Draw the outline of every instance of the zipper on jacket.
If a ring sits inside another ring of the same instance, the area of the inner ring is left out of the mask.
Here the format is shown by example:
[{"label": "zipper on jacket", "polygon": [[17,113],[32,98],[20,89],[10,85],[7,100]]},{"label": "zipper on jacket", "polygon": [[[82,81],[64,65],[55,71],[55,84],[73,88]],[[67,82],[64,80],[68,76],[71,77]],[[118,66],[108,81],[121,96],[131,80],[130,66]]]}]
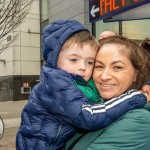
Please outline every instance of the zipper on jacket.
[{"label": "zipper on jacket", "polygon": [[62,128],[62,124],[61,124],[58,129],[56,136],[54,139],[54,141],[50,147],[50,150],[52,150],[54,145],[55,145],[56,142],[60,132]]}]

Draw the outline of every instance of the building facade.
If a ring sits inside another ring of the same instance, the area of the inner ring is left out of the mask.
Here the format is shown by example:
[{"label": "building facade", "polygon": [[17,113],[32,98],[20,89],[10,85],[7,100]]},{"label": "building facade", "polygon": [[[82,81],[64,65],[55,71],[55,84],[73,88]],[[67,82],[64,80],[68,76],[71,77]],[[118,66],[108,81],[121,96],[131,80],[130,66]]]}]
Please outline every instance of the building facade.
[{"label": "building facade", "polygon": [[[93,24],[89,23],[88,14],[88,0],[42,0],[40,1],[41,11],[41,29],[44,27],[46,20],[49,20],[46,22],[50,23],[59,19],[74,19],[79,21],[88,27],[91,32],[92,32],[92,25]],[[48,9],[48,11],[45,10]]]},{"label": "building facade", "polygon": [[40,68],[43,63],[41,43],[41,32],[44,27],[48,24],[59,19],[74,19],[79,21],[89,28],[92,34],[98,39],[100,33],[106,30],[111,30],[116,32],[121,35],[125,36],[136,41],[140,43],[143,39],[150,36],[150,30],[149,26],[150,22],[150,19],[140,20],[136,20],[117,22],[110,22],[104,23],[103,20],[99,21],[95,23],[89,23],[89,0],[35,0],[32,4],[31,9],[29,13],[21,25],[14,30],[11,34],[19,33],[18,39],[6,50],[0,54],[0,101],[9,100],[20,100],[27,99],[32,89],[39,81]]},{"label": "building facade", "polygon": [[[45,11],[46,7],[47,7],[48,11],[47,12],[47,19],[49,23],[50,23],[59,19],[74,19],[79,21],[88,27],[97,39],[98,38],[100,33],[106,30],[111,30],[116,32],[121,35],[128,37],[128,38],[133,39],[140,42],[142,40],[146,37],[150,37],[150,30],[149,25],[150,23],[150,19],[136,20],[125,21],[115,22],[109,22],[105,23],[102,21],[104,20],[98,21],[95,23],[89,23],[89,0],[44,0],[47,3],[45,8],[43,7]],[[43,10],[41,10],[41,14],[42,16],[42,12]],[[42,21],[43,21],[42,19],[41,23],[42,25]],[[146,12],[149,13],[149,11]]]},{"label": "building facade", "polygon": [[21,24],[6,37],[7,39],[17,33],[19,35],[15,41],[11,44],[12,45],[0,54],[0,60],[5,60],[0,62],[0,101],[11,100],[20,100],[27,99],[32,88],[38,81],[39,77],[40,69],[40,25],[39,4],[39,0],[34,0],[31,6],[30,12],[28,14]]}]

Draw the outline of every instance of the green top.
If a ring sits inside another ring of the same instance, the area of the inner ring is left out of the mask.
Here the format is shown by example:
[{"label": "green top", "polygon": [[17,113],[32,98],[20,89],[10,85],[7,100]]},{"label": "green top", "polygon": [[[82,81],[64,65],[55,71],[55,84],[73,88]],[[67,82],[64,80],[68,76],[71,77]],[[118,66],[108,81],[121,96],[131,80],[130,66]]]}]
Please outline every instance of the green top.
[{"label": "green top", "polygon": [[98,130],[93,132],[90,132],[86,134],[78,133],[74,135],[67,143],[66,148],[65,150],[150,150],[150,128],[150,103],[147,103],[144,108],[141,108],[133,110],[128,112],[117,120],[114,123],[103,129]]},{"label": "green top", "polygon": [[94,103],[92,102],[97,103],[102,101],[102,100],[97,89],[96,89],[93,79],[91,79],[87,82],[82,83],[84,82],[78,82],[80,81],[74,80],[74,81],[78,88],[88,97],[88,101]]}]

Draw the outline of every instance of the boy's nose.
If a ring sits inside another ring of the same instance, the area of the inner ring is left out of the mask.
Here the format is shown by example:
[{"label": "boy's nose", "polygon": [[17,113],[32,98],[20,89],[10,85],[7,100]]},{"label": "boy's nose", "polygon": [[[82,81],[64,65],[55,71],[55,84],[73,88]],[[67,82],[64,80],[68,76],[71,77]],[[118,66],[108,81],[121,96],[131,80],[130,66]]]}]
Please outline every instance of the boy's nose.
[{"label": "boy's nose", "polygon": [[80,67],[79,65],[80,70],[86,70],[86,67],[84,62],[80,63]]}]

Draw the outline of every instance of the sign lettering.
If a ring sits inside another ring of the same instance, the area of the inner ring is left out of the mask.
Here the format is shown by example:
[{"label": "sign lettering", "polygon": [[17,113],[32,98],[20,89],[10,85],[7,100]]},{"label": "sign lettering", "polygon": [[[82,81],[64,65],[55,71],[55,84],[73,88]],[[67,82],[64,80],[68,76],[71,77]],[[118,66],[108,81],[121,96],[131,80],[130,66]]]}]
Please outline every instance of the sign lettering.
[{"label": "sign lettering", "polygon": [[150,0],[89,0],[89,10],[90,22],[93,22],[110,17],[114,15],[116,15],[123,12],[137,7],[143,5],[147,3],[150,3]]}]

